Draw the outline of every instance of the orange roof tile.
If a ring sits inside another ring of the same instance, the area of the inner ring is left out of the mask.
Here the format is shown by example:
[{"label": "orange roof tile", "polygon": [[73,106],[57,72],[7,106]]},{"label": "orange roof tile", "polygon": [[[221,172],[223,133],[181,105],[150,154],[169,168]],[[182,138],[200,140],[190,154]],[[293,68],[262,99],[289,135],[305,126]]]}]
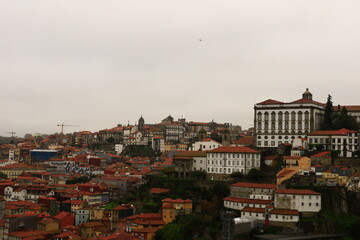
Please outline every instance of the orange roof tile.
[{"label": "orange roof tile", "polygon": [[299,215],[299,212],[297,210],[283,209],[272,209],[274,210],[270,211],[270,214],[288,215]]},{"label": "orange roof tile", "polygon": [[224,146],[220,147],[206,152],[215,153],[259,153],[259,152],[250,148],[242,146]]},{"label": "orange roof tile", "polygon": [[303,189],[276,189],[275,192],[275,194],[286,194],[303,195],[320,195],[320,193],[315,192],[311,190]]},{"label": "orange roof tile", "polygon": [[251,188],[255,188],[272,189],[276,189],[277,187],[277,185],[275,184],[257,183],[243,182],[239,182],[231,185],[229,186],[236,187],[240,187]]}]

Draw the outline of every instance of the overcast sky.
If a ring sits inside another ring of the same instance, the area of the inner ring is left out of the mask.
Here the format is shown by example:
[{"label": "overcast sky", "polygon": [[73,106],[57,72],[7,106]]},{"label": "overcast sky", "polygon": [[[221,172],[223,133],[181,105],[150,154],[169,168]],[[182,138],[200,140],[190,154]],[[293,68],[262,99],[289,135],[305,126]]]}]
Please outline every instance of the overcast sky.
[{"label": "overcast sky", "polygon": [[19,137],[27,133],[50,133],[59,132],[58,123],[72,124],[80,127],[65,128],[65,132],[85,130],[94,131],[113,127],[117,124],[135,123],[142,114],[146,123],[157,123],[170,114],[177,119],[183,115],[188,120],[209,122],[213,119],[217,122],[230,122],[246,128],[253,126],[253,104],[270,98],[285,101],[297,100],[308,86],[316,101],[326,102],[327,93],[333,96],[334,104],[360,105],[359,93],[360,81],[360,0],[341,1],[337,0],[245,0],[162,0],[105,0],[1,0],[0,5],[0,77],[1,81],[0,108],[0,136],[10,136],[4,132],[15,131]]}]

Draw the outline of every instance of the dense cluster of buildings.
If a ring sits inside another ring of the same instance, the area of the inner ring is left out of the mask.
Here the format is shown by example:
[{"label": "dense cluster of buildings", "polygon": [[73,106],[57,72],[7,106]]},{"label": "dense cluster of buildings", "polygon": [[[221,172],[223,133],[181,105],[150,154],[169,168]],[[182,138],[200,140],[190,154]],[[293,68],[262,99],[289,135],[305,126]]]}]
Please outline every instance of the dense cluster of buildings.
[{"label": "dense cluster of buildings", "polygon": [[[175,220],[176,216],[193,213],[194,203],[187,195],[180,199],[162,198],[160,211],[152,213],[138,213],[136,207],[130,204],[111,204],[128,195],[145,183],[150,175],[170,173],[174,176],[186,178],[197,172],[204,174],[207,180],[234,181],[234,175],[245,176],[252,171],[259,172],[263,168],[281,165],[281,170],[274,175],[273,183],[258,183],[240,182],[230,185],[230,195],[224,199],[224,209],[233,211],[236,216],[234,222],[248,226],[279,226],[297,230],[301,217],[317,216],[321,209],[321,194],[310,190],[285,188],[286,183],[330,187],[334,186],[343,187],[350,191],[360,191],[360,174],[349,164],[336,164],[333,157],[337,157],[351,160],[359,151],[359,132],[347,129],[333,130],[320,130],[324,120],[325,104],[313,100],[312,95],[307,89],[303,94],[302,98],[291,102],[282,102],[270,99],[254,105],[254,128],[242,132],[241,127],[226,123],[222,124],[214,122],[188,122],[183,118],[176,120],[170,115],[157,124],[146,124],[142,115],[136,124],[116,127],[95,132],[83,131],[70,134],[56,134],[39,137],[31,137],[18,142],[0,146],[0,227],[0,239],[55,239],[59,240],[78,239],[138,240],[143,239],[153,240],[156,231]],[[360,106],[345,106],[349,114],[360,122]],[[142,151],[151,149],[152,155],[134,157],[129,151]],[[149,191],[150,196],[168,192],[170,189],[154,188]]]}]

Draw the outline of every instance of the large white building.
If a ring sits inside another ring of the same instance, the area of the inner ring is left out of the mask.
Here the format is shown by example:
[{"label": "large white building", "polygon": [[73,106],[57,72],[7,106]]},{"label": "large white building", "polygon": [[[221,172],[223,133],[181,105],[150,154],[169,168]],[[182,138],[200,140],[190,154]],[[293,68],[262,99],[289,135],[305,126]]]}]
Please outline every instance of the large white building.
[{"label": "large white building", "polygon": [[224,146],[208,151],[207,152],[207,158],[206,171],[211,179],[218,179],[220,180],[225,179],[231,174],[235,172],[246,174],[252,169],[260,169],[260,161],[261,157],[259,152],[247,147],[237,146]]},{"label": "large white building", "polygon": [[310,190],[300,189],[276,189],[275,192],[275,197],[274,204],[275,208],[280,209],[285,209],[296,210],[302,213],[318,213],[321,209],[321,194]]},{"label": "large white building", "polygon": [[358,150],[358,133],[359,132],[345,129],[341,129],[339,130],[331,130],[317,131],[313,132],[308,135],[308,143],[315,146],[320,145],[324,146],[324,150],[335,151],[339,151],[339,157],[353,157],[353,152]]},{"label": "large white building", "polygon": [[302,137],[306,137],[307,134],[314,131],[319,130],[322,123],[325,109],[324,108],[324,104],[313,100],[312,98],[312,94],[306,89],[302,96],[302,98],[291,102],[283,102],[271,99],[255,104],[254,111],[255,145],[258,147],[278,147],[279,144],[286,143],[291,143],[295,138]]}]

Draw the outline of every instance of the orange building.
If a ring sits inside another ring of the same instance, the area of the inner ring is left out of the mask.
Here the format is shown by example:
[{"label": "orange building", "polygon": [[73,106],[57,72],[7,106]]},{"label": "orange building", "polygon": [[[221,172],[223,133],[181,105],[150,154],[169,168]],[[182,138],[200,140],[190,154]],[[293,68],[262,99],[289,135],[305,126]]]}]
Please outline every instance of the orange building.
[{"label": "orange building", "polygon": [[192,211],[193,205],[192,200],[186,199],[186,200],[166,198],[162,200],[162,218],[165,224],[171,223],[178,215],[183,215],[190,214]]}]

